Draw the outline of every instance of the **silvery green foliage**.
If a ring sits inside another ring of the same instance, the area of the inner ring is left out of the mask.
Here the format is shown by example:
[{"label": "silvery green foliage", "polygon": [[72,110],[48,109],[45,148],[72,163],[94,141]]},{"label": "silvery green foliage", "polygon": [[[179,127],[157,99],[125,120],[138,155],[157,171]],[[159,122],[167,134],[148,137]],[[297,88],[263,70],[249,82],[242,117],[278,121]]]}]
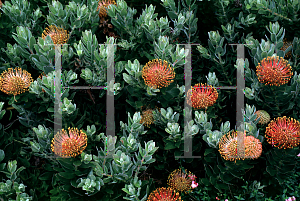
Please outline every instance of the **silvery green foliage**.
[{"label": "silvery green foliage", "polygon": [[[0,197],[12,200],[11,198],[15,198],[16,200],[23,201],[27,201],[32,200],[32,197],[28,195],[25,191],[26,186],[24,184],[20,183],[20,178],[18,178],[21,171],[22,171],[26,168],[23,166],[17,169],[17,161],[16,160],[12,161],[8,161],[8,164],[4,163],[0,164],[0,171],[5,174],[8,179],[7,180],[3,179],[3,180],[0,184]],[[3,150],[0,150],[0,162],[5,158],[5,154]]]},{"label": "silvery green foliage", "polygon": [[202,137],[205,142],[207,142],[210,147],[215,148],[217,149],[220,138],[225,134],[229,132],[230,128],[230,122],[228,121],[226,121],[224,125],[222,122],[219,132],[218,130],[212,131],[211,130],[213,126],[211,120],[209,121],[211,122],[207,122],[207,114],[202,111],[199,113],[197,110],[195,113],[195,121],[197,124],[197,125],[200,130],[200,134],[204,134]]},{"label": "silvery green foliage", "polygon": [[[117,49],[116,40],[112,37],[106,37],[106,43],[99,46],[98,41],[95,34],[92,34],[92,32],[86,30],[82,35],[81,39],[78,44],[75,42],[74,47],[79,58],[79,64],[85,67],[82,71],[80,76],[89,84],[93,86],[107,86],[107,76],[106,78],[107,72],[108,58],[114,55]],[[115,66],[114,65],[116,75],[121,73],[124,69],[123,62],[117,62]]]},{"label": "silvery green foliage", "polygon": [[192,120],[186,125],[185,125],[184,129],[185,129],[184,131],[186,132],[185,136],[182,137],[182,139],[183,141],[185,137],[190,137],[196,135],[199,131],[199,129],[197,125],[193,123],[195,122]]},{"label": "silvery green foliage", "polygon": [[123,134],[126,138],[127,136],[126,132],[131,134],[136,138],[139,136],[137,135],[142,135],[146,133],[148,131],[144,131],[144,127],[140,122],[141,119],[140,112],[136,112],[133,117],[133,120],[130,116],[130,114],[128,111],[128,124],[125,123],[125,125],[121,120],[120,123],[121,129],[123,132]]},{"label": "silvery green foliage", "polygon": [[210,85],[215,86],[219,86],[218,78],[216,77],[215,72],[211,73],[210,71],[207,77],[206,75],[207,80],[207,84]]},{"label": "silvery green foliage", "polygon": [[153,111],[153,117],[155,121],[154,122],[155,124],[160,126],[164,128],[166,127],[168,123],[177,123],[179,119],[179,116],[180,114],[176,112],[173,112],[173,110],[170,106],[169,108],[168,106],[167,111],[163,108],[160,108],[160,112],[156,111],[158,110]]},{"label": "silvery green foliage", "polygon": [[1,10],[18,26],[29,27],[33,30],[37,24],[38,20],[42,15],[42,13],[38,7],[33,13],[31,9],[27,9],[31,7],[29,2],[26,0],[13,0],[11,1],[6,1],[2,6]]},{"label": "silvery green foliage", "polygon": [[[37,94],[35,95],[40,98],[41,98],[46,102],[55,101],[55,87],[54,78],[57,76],[55,71],[54,71],[47,73],[47,76],[43,76],[42,79],[43,80],[39,79],[36,80],[32,83],[31,84],[29,88],[29,93]],[[61,74],[61,78],[62,82],[61,85],[65,87],[70,86],[80,81],[77,78],[77,74],[71,70],[69,71],[65,71]],[[61,91],[62,94],[61,99],[63,100],[69,96],[69,88],[62,88]],[[67,111],[68,115],[72,110],[73,112],[73,109],[69,111]],[[43,88],[45,92],[42,91]]]},{"label": "silvery green foliage", "polygon": [[250,105],[246,104],[245,117],[244,115],[245,123],[244,121],[245,130],[247,131],[247,135],[251,135],[260,140],[260,142],[263,142],[264,137],[261,135],[259,135],[259,130],[256,126],[260,119],[259,117],[256,121],[257,115],[255,114],[256,110],[256,108],[253,104],[252,108]]},{"label": "silvery green foliage", "polygon": [[208,33],[209,37],[208,41],[209,49],[207,49],[201,45],[197,46],[198,51],[200,52],[202,57],[206,58],[218,63],[218,64],[223,65],[225,64],[225,60],[224,62],[221,57],[225,55],[226,51],[226,48],[227,44],[223,47],[224,40],[225,38],[220,36],[219,32],[217,31],[211,31],[209,32]]},{"label": "silvery green foliage", "polygon": [[177,67],[181,66],[185,64],[185,58],[188,54],[188,52],[183,48],[178,48],[180,47],[176,45],[176,49],[175,50],[175,45],[169,44],[170,40],[170,38],[168,37],[163,36],[159,36],[157,41],[157,43],[155,39],[154,41],[155,58],[160,58],[162,61],[165,60],[175,69]]},{"label": "silvery green foliage", "polygon": [[69,2],[69,5],[66,5],[64,9],[63,6],[59,1],[52,1],[52,4],[48,5],[49,9],[49,15],[47,16],[47,20],[49,24],[55,24],[59,27],[64,27],[65,29],[69,29],[73,30],[71,32],[76,28],[81,28],[84,24],[86,20],[90,17],[89,12],[89,10],[87,6],[83,4],[84,5],[77,4],[74,2]]},{"label": "silvery green foliage", "polygon": [[203,139],[210,147],[218,149],[218,146],[220,138],[223,136],[223,133],[217,130],[214,131],[208,130],[207,129],[207,133],[203,135]]},{"label": "silvery green foliage", "polygon": [[206,130],[211,130],[213,125],[212,124],[211,119],[210,122],[207,122],[207,114],[202,111],[200,113],[197,111],[195,111],[195,119],[194,119],[200,131],[200,134],[205,134],[206,132]]},{"label": "silvery green foliage", "polygon": [[139,88],[143,88],[142,85],[141,79],[140,79],[142,68],[142,67],[137,59],[136,58],[133,62],[133,63],[129,60],[128,59],[128,64],[125,64],[125,70],[128,72],[123,74],[124,81],[131,85],[133,85]]},{"label": "silvery green foliage", "polygon": [[180,130],[180,127],[178,123],[167,123],[167,128],[165,128],[165,131],[170,134],[168,138],[169,139],[176,142],[177,140],[181,139],[182,133]]}]

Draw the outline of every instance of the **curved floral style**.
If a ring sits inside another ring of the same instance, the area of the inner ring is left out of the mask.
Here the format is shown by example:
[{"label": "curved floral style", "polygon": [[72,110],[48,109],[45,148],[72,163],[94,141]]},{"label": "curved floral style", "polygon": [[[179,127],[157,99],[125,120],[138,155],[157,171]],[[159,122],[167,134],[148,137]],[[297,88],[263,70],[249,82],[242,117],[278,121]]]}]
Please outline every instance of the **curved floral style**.
[{"label": "curved floral style", "polygon": [[266,129],[265,136],[267,140],[268,143],[280,149],[284,149],[291,148],[298,146],[300,143],[300,122],[292,118],[284,116],[285,117],[278,117],[275,121],[275,119],[271,121]]},{"label": "curved floral style", "polygon": [[144,80],[146,85],[154,89],[165,87],[169,86],[174,80],[173,80],[175,77],[175,73],[173,69],[170,64],[169,64],[165,61],[162,63],[161,59],[154,59],[146,64],[143,68],[142,72],[142,76]]},{"label": "curved floral style", "polygon": [[64,158],[69,157],[76,157],[76,156],[81,154],[86,147],[87,145],[87,136],[81,129],[79,132],[77,128],[68,128],[69,136],[68,133],[63,129],[57,133],[52,140],[51,147],[52,150],[55,154]]},{"label": "curved floral style", "polygon": [[53,25],[48,26],[50,27],[45,28],[45,29],[42,34],[42,38],[45,39],[48,34],[51,38],[54,44],[64,44],[68,41],[69,37],[68,31],[63,29],[64,28],[59,28]]},{"label": "curved floral style", "polygon": [[144,111],[143,110],[142,118],[140,122],[140,123],[144,123],[144,125],[148,127],[149,129],[150,127],[150,125],[153,124],[154,120],[152,111],[154,110],[148,109]]},{"label": "curved floral style", "polygon": [[[43,77],[47,77],[47,75],[43,72],[39,75],[38,79],[39,78],[42,80]],[[45,92],[44,88],[43,90],[42,88],[42,92]]]},{"label": "curved floral style", "polygon": [[14,95],[14,99],[15,97],[15,96],[24,92],[28,89],[33,80],[30,73],[25,70],[22,70],[22,69],[18,67],[14,69],[10,68],[6,71],[6,70],[1,74],[0,79],[0,90],[5,93],[9,95]]},{"label": "curved floral style", "polygon": [[262,110],[259,110],[254,113],[257,114],[257,116],[256,121],[260,116],[260,119],[258,123],[261,124],[267,124],[270,120],[270,116],[266,111]]},{"label": "curved floral style", "polygon": [[196,109],[200,109],[204,108],[207,109],[207,107],[212,106],[216,101],[218,97],[218,93],[216,89],[210,85],[199,83],[192,87],[192,92],[190,89],[187,93],[187,103],[191,106]]},{"label": "curved floral style", "polygon": [[192,184],[196,177],[192,174],[189,171],[189,174],[188,174],[184,172],[180,169],[176,169],[169,175],[168,179],[168,183],[169,187],[170,187],[178,191],[185,192],[185,193],[189,193],[191,190],[193,186]]},{"label": "curved floral style", "polygon": [[[292,42],[291,41],[287,41],[286,37],[284,40],[283,38],[283,45],[281,49],[279,50],[285,51],[288,47],[292,45]],[[291,51],[289,51],[286,55],[285,53],[285,58],[288,58],[286,59],[291,58],[291,54],[292,56]]]},{"label": "curved floral style", "polygon": [[106,8],[110,5],[115,4],[113,5],[117,5],[115,1],[116,0],[99,0],[98,4],[97,11],[99,11],[99,17],[102,18],[107,17],[107,13]]},{"label": "curved floral style", "polygon": [[260,141],[254,137],[252,136],[244,136],[244,138],[245,158],[242,158],[238,157],[237,148],[237,131],[231,131],[222,137],[219,142],[219,152],[224,159],[227,160],[234,161],[239,160],[247,158],[255,159],[259,158],[262,152],[262,145]]},{"label": "curved floral style", "polygon": [[280,61],[278,62],[279,58],[278,56],[274,57],[274,56],[266,58],[265,58],[261,61],[261,65],[260,62],[257,67],[256,72],[259,82],[264,83],[267,85],[274,86],[272,85],[278,86],[286,84],[291,78],[293,74],[292,69],[290,65],[286,59],[280,58]]},{"label": "curved floral style", "polygon": [[147,200],[148,201],[181,201],[181,198],[178,192],[177,192],[171,188],[167,188],[161,187],[163,188],[159,188],[154,191],[152,191]]}]

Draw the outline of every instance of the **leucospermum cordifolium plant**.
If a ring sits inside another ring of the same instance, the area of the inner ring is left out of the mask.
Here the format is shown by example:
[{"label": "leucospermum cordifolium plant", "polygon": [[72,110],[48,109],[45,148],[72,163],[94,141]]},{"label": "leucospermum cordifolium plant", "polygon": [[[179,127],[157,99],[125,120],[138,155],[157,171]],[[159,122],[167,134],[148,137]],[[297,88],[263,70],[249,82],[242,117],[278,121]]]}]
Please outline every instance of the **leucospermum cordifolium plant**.
[{"label": "leucospermum cordifolium plant", "polygon": [[[300,8],[299,1],[263,0],[227,0],[223,1],[167,0],[148,2],[119,0],[53,1],[39,1],[14,0],[0,2],[1,51],[0,58],[0,170],[0,199],[5,200],[129,200],[137,201],[172,200],[280,200],[300,197],[299,180],[300,106],[299,77],[300,32],[297,13]],[[236,111],[242,111],[237,106],[237,90],[225,88],[237,84],[237,75],[242,73],[245,79],[243,120],[243,133],[236,126]],[[114,92],[114,136],[108,135],[110,128],[107,118],[107,96],[108,92]],[[184,70],[189,63],[192,69],[191,88],[186,88],[187,75]],[[192,139],[192,147],[188,148],[194,157],[185,157],[185,143],[187,138]],[[114,82],[108,81],[108,67],[114,65]],[[244,44],[244,57],[237,51],[236,44]],[[58,115],[62,122],[58,130],[56,124]],[[243,143],[243,153],[238,153],[239,143]],[[186,49],[185,44],[191,44],[191,50]],[[191,117],[189,122],[185,122],[185,117]],[[60,79],[60,88],[55,84]],[[192,109],[184,108],[185,103]],[[238,137],[243,136],[244,142]]]}]

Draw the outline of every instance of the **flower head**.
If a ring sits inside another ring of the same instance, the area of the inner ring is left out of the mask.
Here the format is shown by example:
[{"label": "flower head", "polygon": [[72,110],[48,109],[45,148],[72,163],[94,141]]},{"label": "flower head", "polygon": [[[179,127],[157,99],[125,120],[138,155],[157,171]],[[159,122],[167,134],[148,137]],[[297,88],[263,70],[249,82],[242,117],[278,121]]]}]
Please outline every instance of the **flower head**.
[{"label": "flower head", "polygon": [[200,84],[196,84],[192,89],[187,92],[187,103],[194,108],[199,109],[206,108],[213,105],[216,101],[218,97],[218,93],[216,89],[213,87],[209,85],[207,87],[207,84],[202,84],[198,83]]},{"label": "flower head", "polygon": [[113,5],[117,5],[115,1],[116,0],[99,0],[98,4],[97,11],[99,11],[99,17],[102,18],[107,17],[107,15],[106,8],[110,5],[115,4]]},{"label": "flower head", "polygon": [[162,62],[160,59],[154,59],[146,64],[143,68],[142,72],[142,76],[144,80],[146,85],[154,89],[165,87],[166,87],[171,83],[173,82],[175,77],[175,73],[172,67],[165,61]]},{"label": "flower head", "polygon": [[184,172],[180,169],[176,169],[169,175],[168,180],[168,185],[172,188],[178,191],[183,191],[186,193],[187,193],[191,190],[192,184],[194,180],[190,177],[187,175],[192,175],[189,171],[189,174],[188,174]]},{"label": "flower head", "polygon": [[152,123],[153,125],[154,120],[152,111],[154,110],[148,109],[144,111],[143,112],[142,117],[140,121],[140,123],[144,123],[144,125],[145,125],[149,128]]},{"label": "flower head", "polygon": [[[233,131],[226,134],[220,139],[219,144],[219,151],[222,157],[226,160],[234,161],[242,159],[244,160],[244,158],[240,157],[237,151],[237,142],[238,138],[237,133],[236,131]],[[252,136],[244,136],[245,156],[245,158],[257,159],[261,155],[262,151],[262,145],[260,141],[254,137]],[[245,132],[244,135],[246,134]]]},{"label": "flower head", "polygon": [[177,192],[171,188],[167,188],[161,187],[163,188],[159,188],[152,192],[151,193],[148,198],[147,201],[181,201],[181,198],[178,192]]},{"label": "flower head", "polygon": [[9,95],[13,95],[15,96],[24,92],[25,92],[33,81],[33,80],[30,73],[29,74],[26,70],[22,70],[22,69],[18,67],[15,69],[9,68],[7,72],[6,69],[0,76],[0,90],[5,93]]},{"label": "flower head", "polygon": [[50,27],[45,28],[45,29],[42,34],[42,38],[45,39],[48,34],[51,38],[54,44],[62,44],[66,43],[69,38],[69,36],[68,31],[63,29],[64,28],[59,28],[53,25],[48,26]]},{"label": "flower head", "polygon": [[266,129],[265,137],[266,137],[268,143],[271,144],[280,149],[284,148],[284,149],[288,148],[292,148],[298,146],[300,143],[300,122],[292,118],[286,118],[286,116],[283,117],[278,117],[275,121],[275,119],[271,121]]},{"label": "flower head", "polygon": [[261,62],[261,64],[259,63],[256,70],[259,82],[264,83],[267,85],[274,86],[272,85],[279,86],[285,84],[290,80],[292,75],[293,75],[292,69],[290,65],[287,60],[282,59],[281,57],[279,63],[278,61],[279,57],[277,55],[276,57],[272,56],[273,57],[264,58]]},{"label": "flower head", "polygon": [[262,110],[259,110],[254,113],[257,114],[257,118],[256,118],[257,120],[260,116],[260,119],[258,123],[261,124],[265,124],[269,122],[270,120],[270,116],[266,111]]},{"label": "flower head", "polygon": [[79,132],[77,128],[68,128],[69,134],[68,136],[67,132],[63,129],[57,133],[52,140],[51,148],[54,153],[62,157],[75,157],[83,152],[87,145],[87,137],[85,133],[81,130]]},{"label": "flower head", "polygon": [[0,9],[2,6],[2,1],[0,0]]}]

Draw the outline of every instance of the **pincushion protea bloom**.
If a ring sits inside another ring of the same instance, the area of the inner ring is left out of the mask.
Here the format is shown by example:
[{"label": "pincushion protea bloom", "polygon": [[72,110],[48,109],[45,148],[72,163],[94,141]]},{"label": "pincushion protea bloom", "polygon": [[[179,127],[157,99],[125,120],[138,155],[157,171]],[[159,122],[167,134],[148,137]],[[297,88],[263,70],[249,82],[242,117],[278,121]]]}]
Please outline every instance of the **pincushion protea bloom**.
[{"label": "pincushion protea bloom", "polygon": [[292,148],[298,146],[300,143],[300,122],[292,118],[284,116],[285,117],[278,117],[275,121],[275,119],[271,121],[266,129],[265,137],[266,137],[268,143],[277,147],[280,149],[284,148],[284,149],[288,148]]},{"label": "pincushion protea bloom", "polygon": [[276,57],[272,56],[272,57],[265,58],[261,61],[261,65],[260,62],[256,68],[256,73],[258,77],[259,82],[264,83],[267,85],[274,86],[272,85],[279,86],[285,84],[290,80],[292,75],[293,75],[292,69],[290,65],[287,60],[282,59],[281,57],[279,63],[278,61],[279,57],[277,55]]},{"label": "pincushion protea bloom", "polygon": [[24,92],[25,92],[33,81],[33,80],[30,73],[29,74],[26,70],[22,70],[22,69],[18,67],[15,69],[9,68],[7,72],[6,70],[1,74],[0,79],[0,90],[5,93],[9,95],[14,95],[14,99],[15,97],[15,96]]},{"label": "pincushion protea bloom", "polygon": [[257,115],[256,121],[260,116],[260,119],[258,123],[261,124],[265,124],[269,122],[270,120],[270,116],[266,111],[262,110],[259,110],[254,113]]},{"label": "pincushion protea bloom", "polygon": [[2,1],[0,0],[0,9],[2,6]]},{"label": "pincushion protea bloom", "polygon": [[199,83],[192,87],[192,92],[190,89],[187,93],[187,103],[193,107],[193,108],[198,109],[204,108],[207,109],[207,107],[212,106],[216,101],[218,97],[218,93],[216,89],[210,85]]},{"label": "pincushion protea bloom", "polygon": [[68,128],[69,136],[68,133],[63,129],[57,133],[52,140],[51,147],[52,150],[55,154],[65,158],[68,157],[75,157],[83,152],[87,145],[87,137],[85,133],[81,130],[79,132],[77,128]]},{"label": "pincushion protea bloom", "polygon": [[161,187],[163,188],[159,188],[154,191],[152,191],[147,200],[148,201],[181,201],[181,198],[178,192],[177,192],[171,188],[167,188]]},{"label": "pincushion protea bloom", "polygon": [[178,191],[183,191],[186,193],[190,192],[192,188],[192,184],[196,177],[189,172],[189,174],[187,174],[180,169],[176,169],[169,175],[168,179],[168,183],[169,187],[170,187]]},{"label": "pincushion protea bloom", "polygon": [[144,111],[143,110],[142,119],[141,118],[140,123],[144,123],[144,125],[145,125],[149,128],[152,123],[153,125],[154,120],[152,111],[154,110],[148,109]]},{"label": "pincushion protea bloom", "polygon": [[[237,131],[233,131],[226,134],[220,139],[219,144],[219,152],[224,159],[227,160],[233,161],[240,160],[240,159],[244,160],[244,158],[242,158],[238,157],[237,148]],[[262,145],[260,141],[254,137],[252,136],[244,136],[245,155],[245,159],[246,158],[256,159],[259,158],[262,152]]]},{"label": "pincushion protea bloom", "polygon": [[48,34],[51,38],[54,44],[62,44],[66,43],[69,38],[69,36],[68,31],[63,29],[64,28],[59,28],[53,25],[48,26],[50,27],[45,28],[45,29],[42,34],[42,38],[45,39]]},{"label": "pincushion protea bloom", "polygon": [[169,84],[173,82],[175,77],[175,73],[173,69],[170,64],[169,64],[165,61],[162,63],[161,59],[154,59],[146,64],[143,68],[142,72],[142,76],[145,82],[145,84],[154,89],[165,87],[167,87]]},{"label": "pincushion protea bloom", "polygon": [[97,11],[99,11],[99,17],[102,18],[107,17],[107,15],[106,8],[110,5],[115,4],[113,5],[117,5],[115,1],[116,0],[99,0],[98,4]]}]

